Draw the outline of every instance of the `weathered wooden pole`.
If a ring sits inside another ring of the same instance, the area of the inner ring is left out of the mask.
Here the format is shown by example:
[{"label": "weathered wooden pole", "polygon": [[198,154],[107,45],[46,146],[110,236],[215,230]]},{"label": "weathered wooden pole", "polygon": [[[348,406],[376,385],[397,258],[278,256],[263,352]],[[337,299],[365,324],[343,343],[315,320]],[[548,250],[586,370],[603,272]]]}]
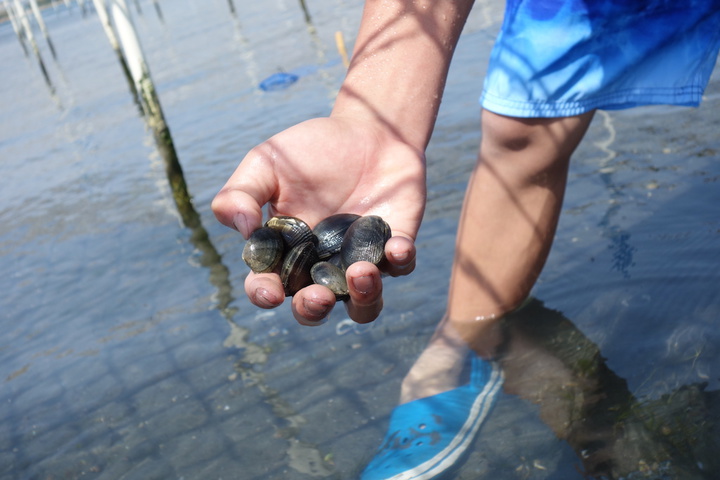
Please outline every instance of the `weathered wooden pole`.
[{"label": "weathered wooden pole", "polygon": [[19,23],[15,15],[14,9],[8,2],[8,0],[4,0],[4,6],[9,18],[13,29],[16,35],[26,57],[30,56],[29,55],[28,49],[25,43],[24,36],[23,28]]},{"label": "weathered wooden pole", "polygon": [[150,125],[154,129],[155,124],[159,125],[164,124],[164,118],[162,112],[145,58],[125,0],[110,0],[113,20],[130,74]]},{"label": "weathered wooden pole", "polygon": [[52,55],[54,59],[57,59],[56,51],[55,50],[44,21],[36,0],[29,0],[30,5],[39,27],[47,43]]},{"label": "weathered wooden pole", "polygon": [[107,8],[106,0],[93,0],[96,12],[111,46],[117,57],[127,81],[131,92],[134,98],[135,103],[142,109],[136,86],[116,34],[111,22]]},{"label": "weathered wooden pole", "polygon": [[25,33],[27,39],[37,60],[42,73],[47,84],[54,94],[54,87],[51,81],[33,34],[32,29],[28,20],[25,9],[20,0],[14,0],[14,3],[19,22]]},{"label": "weathered wooden pole", "polygon": [[133,24],[125,0],[112,0],[112,15],[124,53],[142,105],[148,125],[153,132],[158,148],[165,163],[166,171],[175,200],[181,211],[191,203],[181,166],[179,162],[172,138],[163,113],[152,78]]},{"label": "weathered wooden pole", "polygon": [[305,0],[300,0],[300,5],[305,17],[305,21],[307,25],[312,25],[312,19],[310,15],[309,11],[305,2]]},{"label": "weathered wooden pole", "polygon": [[153,2],[156,12],[161,23],[164,23],[164,20],[159,2],[157,1],[159,0],[153,0]]},{"label": "weathered wooden pole", "polygon": [[77,2],[81,9],[81,13],[83,17],[86,15],[86,11],[85,0],[77,0]]},{"label": "weathered wooden pole", "polygon": [[336,31],[335,36],[336,45],[339,53],[343,62],[343,64],[347,69],[349,66],[349,59],[346,48],[343,35],[341,31]]}]

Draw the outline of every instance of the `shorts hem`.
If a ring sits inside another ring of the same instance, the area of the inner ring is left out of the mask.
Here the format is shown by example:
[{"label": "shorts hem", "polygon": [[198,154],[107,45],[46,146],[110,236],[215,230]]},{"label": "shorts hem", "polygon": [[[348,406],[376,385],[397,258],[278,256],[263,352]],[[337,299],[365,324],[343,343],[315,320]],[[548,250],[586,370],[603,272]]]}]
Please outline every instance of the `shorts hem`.
[{"label": "shorts hem", "polygon": [[577,101],[520,101],[503,98],[484,90],[480,100],[481,106],[485,109],[501,115],[524,118],[546,118],[576,116],[596,109],[611,110],[617,110],[650,105],[699,106],[705,89],[697,85],[679,88],[654,89],[650,91],[644,91],[628,90]]}]

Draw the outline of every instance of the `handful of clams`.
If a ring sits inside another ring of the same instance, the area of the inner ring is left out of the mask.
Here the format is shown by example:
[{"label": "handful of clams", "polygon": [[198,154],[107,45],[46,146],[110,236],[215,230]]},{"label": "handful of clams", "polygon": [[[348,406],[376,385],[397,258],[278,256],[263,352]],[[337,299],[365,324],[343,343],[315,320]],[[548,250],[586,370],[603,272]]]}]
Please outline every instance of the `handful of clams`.
[{"label": "handful of clams", "polygon": [[288,216],[277,216],[268,220],[265,225],[252,233],[244,247],[242,258],[255,273],[265,273],[275,271],[278,267],[286,296],[292,296],[301,289],[313,283],[328,287],[335,295],[338,300],[348,299],[348,289],[345,277],[345,269],[354,262],[367,261],[378,265],[384,258],[384,246],[391,236],[391,228],[380,216],[364,216],[344,213],[326,217],[313,230],[301,219]]}]

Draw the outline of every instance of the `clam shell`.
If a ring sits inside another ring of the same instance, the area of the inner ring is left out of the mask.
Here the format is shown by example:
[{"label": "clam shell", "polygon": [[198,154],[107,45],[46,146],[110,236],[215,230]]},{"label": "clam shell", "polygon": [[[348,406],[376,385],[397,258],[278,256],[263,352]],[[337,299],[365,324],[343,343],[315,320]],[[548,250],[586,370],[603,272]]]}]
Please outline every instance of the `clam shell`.
[{"label": "clam shell", "polygon": [[309,241],[317,245],[317,239],[308,225],[302,220],[298,218],[289,216],[276,216],[271,218],[266,222],[265,226],[272,228],[279,232],[290,249],[296,246]]},{"label": "clam shell", "polygon": [[317,251],[321,260],[327,259],[340,251],[344,235],[352,223],[358,219],[361,215],[346,213],[340,213],[328,217],[324,219],[316,225],[313,231],[318,240]]},{"label": "clam shell", "polygon": [[242,257],[245,262],[251,269],[254,273],[265,273],[274,270],[281,260],[284,249],[284,243],[280,233],[273,229],[268,227],[261,227],[253,232],[248,239],[243,249]]},{"label": "clam shell", "polygon": [[348,287],[344,271],[339,267],[327,261],[322,261],[313,265],[311,269],[311,276],[314,283],[327,287],[334,293],[337,300],[343,300],[349,297]]},{"label": "clam shell", "polygon": [[313,265],[319,261],[314,242],[308,241],[296,246],[290,250],[284,259],[282,265],[280,275],[286,296],[292,296],[301,289],[313,283],[310,271]]},{"label": "clam shell", "polygon": [[343,269],[341,256],[339,252],[334,254],[325,260],[323,261],[326,261],[336,266],[341,269]]},{"label": "clam shell", "polygon": [[370,215],[359,218],[349,227],[343,239],[340,252],[342,265],[345,269],[353,263],[360,261],[367,261],[378,265],[384,258],[384,251],[385,243],[391,238],[391,230],[388,224],[379,216]]}]

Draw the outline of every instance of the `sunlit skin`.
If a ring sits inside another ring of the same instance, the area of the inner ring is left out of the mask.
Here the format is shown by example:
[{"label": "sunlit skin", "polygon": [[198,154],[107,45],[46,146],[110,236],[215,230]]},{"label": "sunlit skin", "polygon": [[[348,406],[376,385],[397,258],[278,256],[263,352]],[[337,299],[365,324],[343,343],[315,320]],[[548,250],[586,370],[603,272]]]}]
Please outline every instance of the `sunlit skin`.
[{"label": "sunlit skin", "polygon": [[[340,212],[381,215],[390,225],[394,236],[386,245],[387,273],[394,276],[410,274],[415,266],[415,241],[425,207],[426,192],[424,152],[433,129],[453,49],[472,5],[471,1],[395,1],[367,1],[349,69],[330,117],[310,120],[285,130],[250,151],[213,201],[213,211],[222,223],[239,231],[245,238],[262,223],[262,206],[268,203],[270,212],[301,217],[312,226],[329,215]],[[374,321],[382,309],[382,282],[379,269],[370,264],[360,262],[348,268],[347,275],[351,299],[345,303],[350,317],[361,324]],[[293,315],[301,324],[316,325],[327,315],[336,302],[332,293],[324,287],[310,286],[297,293],[292,300]],[[283,303],[282,285],[275,274],[250,274],[244,285],[251,303],[263,308],[271,308]]]},{"label": "sunlit skin", "polygon": [[[444,1],[395,1],[367,1],[351,64],[330,117],[310,120],[285,130],[250,151],[212,204],[218,220],[247,236],[262,224],[262,205],[269,204],[269,213],[299,216],[312,226],[327,216],[340,212],[381,215],[390,225],[394,235],[386,247],[389,275],[406,275],[414,269],[416,252],[414,244],[425,206],[426,194],[424,152],[432,132],[452,52],[473,2]],[[403,401],[453,387],[457,362],[469,347],[482,356],[491,357],[499,340],[496,330],[498,319],[524,301],[541,270],[552,243],[563,197],[569,159],[592,119],[592,113],[572,118],[524,120],[483,112],[481,145],[477,164],[470,180],[459,227],[446,314],[427,350],[439,359],[433,369],[413,368],[403,384]],[[351,299],[345,304],[351,318],[360,324],[375,320],[383,307],[381,272],[372,264],[360,262],[348,268],[347,275]],[[303,325],[319,325],[336,303],[333,293],[315,284],[298,292],[292,299],[293,316]],[[276,308],[285,298],[277,274],[249,274],[244,287],[251,302],[262,308]]]}]

